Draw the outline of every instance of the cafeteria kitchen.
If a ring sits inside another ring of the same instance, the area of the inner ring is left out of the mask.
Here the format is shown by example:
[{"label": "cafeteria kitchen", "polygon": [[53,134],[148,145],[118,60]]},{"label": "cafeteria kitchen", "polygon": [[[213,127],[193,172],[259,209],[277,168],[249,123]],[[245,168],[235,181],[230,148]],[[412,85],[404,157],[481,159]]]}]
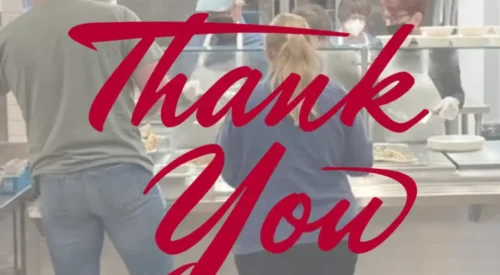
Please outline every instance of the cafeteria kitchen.
[{"label": "cafeteria kitchen", "polygon": [[[427,20],[432,27],[422,28],[422,34],[409,37],[402,47],[424,53],[440,48],[456,48],[459,57],[462,84],[466,97],[464,106],[455,120],[441,122],[446,134],[408,142],[395,142],[365,113],[366,129],[374,141],[375,167],[400,171],[412,177],[418,185],[418,196],[413,210],[394,235],[373,251],[359,256],[355,275],[403,274],[408,275],[495,275],[500,274],[500,262],[496,259],[500,252],[500,77],[500,1],[478,0],[435,0]],[[40,224],[41,215],[38,202],[23,169],[28,152],[24,120],[14,97],[12,93],[0,98],[0,165],[5,164],[0,172],[3,179],[0,186],[0,274],[39,275],[54,274]],[[141,132],[144,143],[155,164],[155,173],[186,151],[215,141],[220,124],[207,128],[200,126],[194,118],[175,128],[165,128],[158,117],[141,126]],[[203,43],[203,46],[186,48],[177,63],[196,60],[185,92],[194,98],[201,96],[215,81],[232,68],[244,65],[247,60],[258,60],[262,57],[263,49],[237,43],[237,47],[217,49]],[[380,176],[371,175],[349,180],[360,207],[366,206],[373,197],[383,200],[383,205],[365,232],[364,240],[375,237],[389,225],[400,212],[406,201],[406,192],[400,184]],[[190,233],[205,221],[221,206],[234,190],[220,179],[176,231],[176,237],[182,237]],[[170,205],[180,196],[212,159],[201,158],[176,169],[159,182]],[[185,20],[195,10],[196,0],[188,0],[175,3],[171,0],[150,0],[149,9],[133,10],[144,20]],[[268,24],[276,14],[290,11],[307,0],[248,0],[243,14],[250,23]],[[122,261],[110,242],[106,239],[102,257],[102,275],[128,274]],[[192,250],[174,256],[175,267],[197,261],[217,232],[217,227]],[[18,0],[0,0],[2,27],[22,14],[29,3]],[[363,74],[370,67],[373,48],[365,46],[356,48],[333,48],[320,50],[326,52],[343,52],[360,54],[359,67]],[[339,0],[312,1],[324,6],[335,21]],[[218,275],[237,275],[231,255],[225,262]],[[234,60],[229,66],[204,66],[215,60]],[[235,84],[230,90],[224,103],[237,92],[240,86]],[[373,13],[379,8],[380,0],[373,0]],[[388,110],[396,116],[405,116],[401,110]],[[387,43],[388,36],[376,34],[382,43]],[[173,64],[181,73],[185,68],[184,64]],[[158,9],[171,8],[162,13]]]}]

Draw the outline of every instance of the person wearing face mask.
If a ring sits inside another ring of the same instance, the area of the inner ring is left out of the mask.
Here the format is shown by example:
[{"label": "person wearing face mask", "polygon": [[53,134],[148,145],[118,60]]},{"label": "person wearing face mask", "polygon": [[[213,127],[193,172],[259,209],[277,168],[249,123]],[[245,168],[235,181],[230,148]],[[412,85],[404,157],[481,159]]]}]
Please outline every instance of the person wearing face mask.
[{"label": "person wearing face mask", "polygon": [[[441,48],[428,51],[428,62],[421,62],[425,52],[421,50],[399,52],[393,60],[394,65],[399,71],[404,70],[413,72],[417,69],[416,66],[421,66],[422,71],[411,75],[417,76],[415,85],[408,94],[399,100],[393,104],[400,104],[399,108],[408,110],[412,105],[415,109],[415,113],[423,109],[431,109],[441,120],[441,125],[444,120],[454,120],[458,115],[461,108],[463,107],[465,95],[461,84],[460,71],[457,54],[455,50],[450,48]],[[410,24],[414,25],[414,34],[420,34],[419,28],[423,21],[428,2],[427,0],[382,0],[387,29],[390,34],[396,33],[403,24]],[[425,139],[425,134],[417,128],[428,124],[422,123],[415,127],[414,132],[419,132]],[[404,120],[407,120],[416,114],[407,114]],[[404,97],[409,97],[410,99],[406,101],[407,105],[406,107]],[[435,133],[429,130],[428,135]],[[430,124],[434,118],[434,116],[429,121]]]},{"label": "person wearing face mask", "polygon": [[371,5],[365,0],[342,0],[339,5],[338,10],[338,18],[341,24],[339,31],[349,33],[350,37],[336,37],[332,38],[333,43],[338,46],[368,46],[377,44],[378,40],[365,31],[366,23],[367,18],[371,15]]}]

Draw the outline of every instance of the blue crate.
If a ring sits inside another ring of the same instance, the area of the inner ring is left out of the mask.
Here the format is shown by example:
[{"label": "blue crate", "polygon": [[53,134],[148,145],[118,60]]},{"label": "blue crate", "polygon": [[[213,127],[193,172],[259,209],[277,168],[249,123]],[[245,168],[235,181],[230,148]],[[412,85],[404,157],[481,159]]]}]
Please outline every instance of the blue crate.
[{"label": "blue crate", "polygon": [[19,176],[15,177],[5,177],[3,178],[1,183],[0,184],[0,195],[12,195],[16,194],[28,186],[32,185],[31,184],[32,179],[31,174],[28,169],[29,168],[25,168],[24,171]]}]

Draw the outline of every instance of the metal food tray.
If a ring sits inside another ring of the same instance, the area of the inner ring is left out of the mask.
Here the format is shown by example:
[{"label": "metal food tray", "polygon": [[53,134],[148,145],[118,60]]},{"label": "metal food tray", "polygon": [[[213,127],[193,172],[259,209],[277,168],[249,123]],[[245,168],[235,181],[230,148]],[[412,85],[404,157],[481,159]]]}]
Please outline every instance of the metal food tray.
[{"label": "metal food tray", "polygon": [[455,171],[456,169],[455,165],[443,154],[439,152],[435,152],[427,148],[425,144],[403,144],[412,152],[416,159],[413,163],[401,163],[379,162],[375,162],[374,166],[378,168],[386,169],[395,170],[402,172],[422,172],[429,171],[427,172],[436,171]]},{"label": "metal food tray", "polygon": [[[407,162],[401,162],[385,161],[377,160],[373,161],[378,164],[387,164],[393,166],[399,166],[418,165],[418,159],[414,153],[411,149],[407,144],[389,143],[376,143],[373,145],[374,149],[374,154],[375,152],[375,148],[388,148],[400,152],[406,156],[412,156],[413,158]],[[375,155],[374,158],[375,159]]]},{"label": "metal food tray", "polygon": [[481,151],[458,153],[448,152],[444,154],[456,165],[459,170],[474,170],[495,169],[500,169],[500,141],[486,141]]}]

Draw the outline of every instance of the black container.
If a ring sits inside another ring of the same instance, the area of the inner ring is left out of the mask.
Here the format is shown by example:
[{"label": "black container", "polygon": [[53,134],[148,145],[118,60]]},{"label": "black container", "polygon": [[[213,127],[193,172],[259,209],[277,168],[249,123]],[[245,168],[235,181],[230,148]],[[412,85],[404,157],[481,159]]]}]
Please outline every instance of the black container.
[{"label": "black container", "polygon": [[500,140],[500,123],[493,123],[489,124],[485,124],[482,126],[481,135],[482,136],[487,140]]}]

